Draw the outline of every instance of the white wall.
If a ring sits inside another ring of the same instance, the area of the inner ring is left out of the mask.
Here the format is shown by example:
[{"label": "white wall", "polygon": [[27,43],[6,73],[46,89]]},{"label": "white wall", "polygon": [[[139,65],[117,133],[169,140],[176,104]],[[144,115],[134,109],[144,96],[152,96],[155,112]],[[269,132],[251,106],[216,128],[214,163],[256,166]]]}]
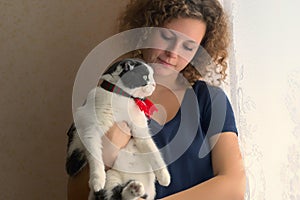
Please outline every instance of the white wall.
[{"label": "white wall", "polygon": [[251,200],[270,199],[300,199],[300,103],[300,69],[299,50],[300,42],[299,38],[300,32],[299,14],[300,2],[295,0],[251,0],[241,0],[233,3],[234,7],[233,17],[234,23],[234,41],[238,86],[239,90],[235,93],[238,97],[238,112],[241,140],[249,182],[249,186],[246,198]]}]

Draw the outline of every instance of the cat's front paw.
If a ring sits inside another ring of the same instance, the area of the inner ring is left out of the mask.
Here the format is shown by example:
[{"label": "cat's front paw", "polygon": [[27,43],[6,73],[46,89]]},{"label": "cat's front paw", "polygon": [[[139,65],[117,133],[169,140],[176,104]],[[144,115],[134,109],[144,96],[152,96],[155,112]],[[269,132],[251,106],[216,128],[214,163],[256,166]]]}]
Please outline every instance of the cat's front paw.
[{"label": "cat's front paw", "polygon": [[168,168],[164,168],[154,171],[156,178],[158,181],[160,185],[164,186],[168,186],[170,184],[171,178],[168,170],[166,169]]},{"label": "cat's front paw", "polygon": [[98,192],[102,189],[104,188],[105,182],[105,176],[103,177],[99,177],[95,176],[97,177],[91,177],[89,181],[89,183],[90,189],[94,191],[94,192]]},{"label": "cat's front paw", "polygon": [[122,199],[125,200],[130,200],[139,199],[137,198],[144,196],[145,198],[145,191],[144,187],[142,183],[138,181],[130,181],[127,186],[123,189],[122,194]]}]

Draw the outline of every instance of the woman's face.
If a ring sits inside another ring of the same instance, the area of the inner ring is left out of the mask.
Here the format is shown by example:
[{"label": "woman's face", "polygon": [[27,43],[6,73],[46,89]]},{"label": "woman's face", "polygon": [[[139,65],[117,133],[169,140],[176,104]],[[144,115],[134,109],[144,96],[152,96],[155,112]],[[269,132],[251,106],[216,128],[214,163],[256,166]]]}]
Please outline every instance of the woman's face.
[{"label": "woman's face", "polygon": [[181,18],[177,19],[174,19],[168,23],[159,30],[154,33],[150,41],[156,43],[154,44],[160,48],[156,49],[147,49],[143,50],[143,57],[148,63],[152,63],[156,75],[160,75],[165,76],[175,72],[179,72],[186,67],[189,62],[191,61],[197,50],[205,34],[206,29],[206,25],[204,22],[197,19],[187,18]]}]

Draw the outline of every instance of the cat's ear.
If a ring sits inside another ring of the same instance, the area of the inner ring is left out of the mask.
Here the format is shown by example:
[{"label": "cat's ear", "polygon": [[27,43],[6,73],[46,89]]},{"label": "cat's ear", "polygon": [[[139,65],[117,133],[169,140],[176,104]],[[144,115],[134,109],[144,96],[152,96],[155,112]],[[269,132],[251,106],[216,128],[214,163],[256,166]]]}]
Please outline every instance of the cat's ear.
[{"label": "cat's ear", "polygon": [[121,63],[121,67],[122,66],[124,71],[126,72],[130,71],[134,69],[136,63],[132,60],[128,59],[126,60],[125,60]]},{"label": "cat's ear", "polygon": [[120,65],[121,61],[120,61],[113,63],[103,74],[103,75],[110,74],[111,74],[116,71],[118,66]]}]

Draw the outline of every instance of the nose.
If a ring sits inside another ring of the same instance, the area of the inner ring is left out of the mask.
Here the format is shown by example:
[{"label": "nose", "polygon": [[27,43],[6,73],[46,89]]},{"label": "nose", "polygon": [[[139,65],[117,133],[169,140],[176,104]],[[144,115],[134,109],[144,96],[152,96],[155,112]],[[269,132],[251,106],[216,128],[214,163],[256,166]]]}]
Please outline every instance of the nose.
[{"label": "nose", "polygon": [[166,50],[165,51],[165,52],[167,56],[172,58],[176,58],[180,52],[179,51],[180,47],[179,49],[179,42],[175,41],[171,42],[168,45]]},{"label": "nose", "polygon": [[150,84],[147,86],[141,89],[145,92],[148,93],[152,93],[154,91],[156,84],[151,84],[153,83]]}]

